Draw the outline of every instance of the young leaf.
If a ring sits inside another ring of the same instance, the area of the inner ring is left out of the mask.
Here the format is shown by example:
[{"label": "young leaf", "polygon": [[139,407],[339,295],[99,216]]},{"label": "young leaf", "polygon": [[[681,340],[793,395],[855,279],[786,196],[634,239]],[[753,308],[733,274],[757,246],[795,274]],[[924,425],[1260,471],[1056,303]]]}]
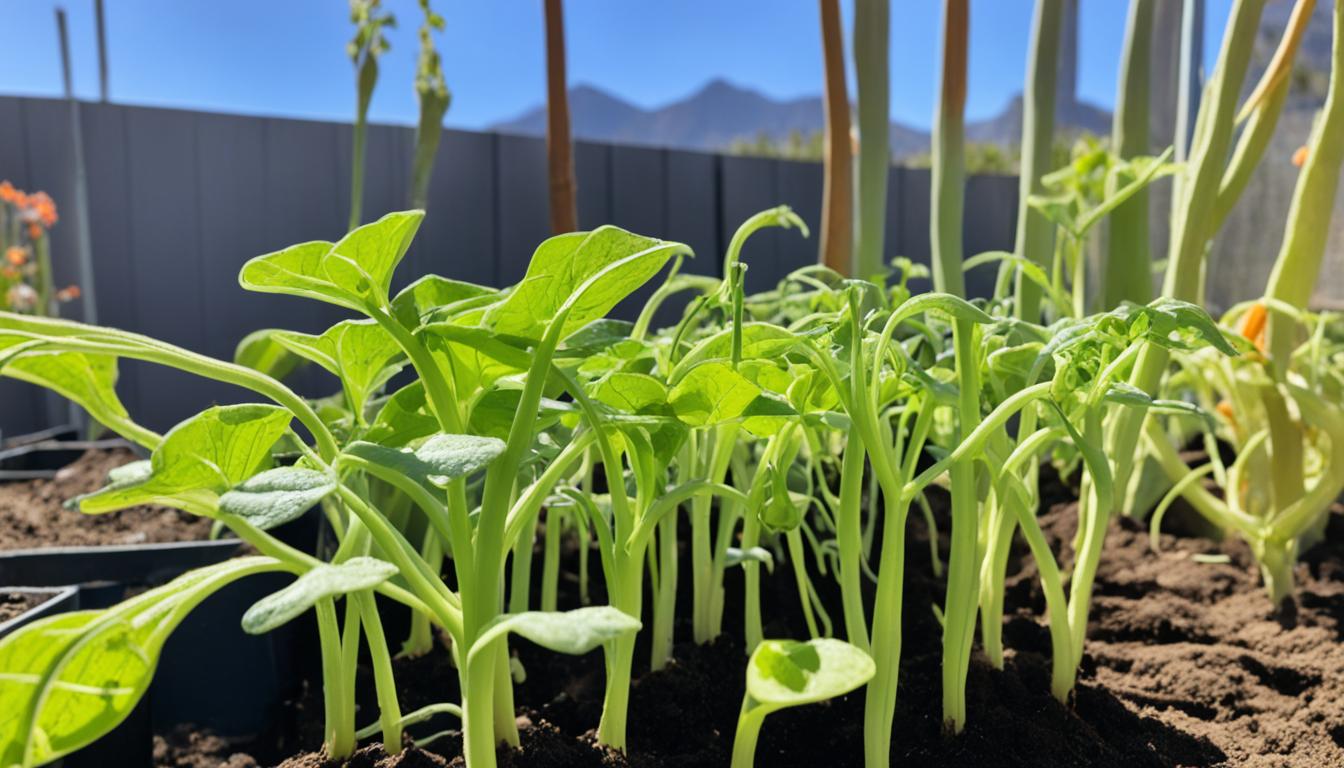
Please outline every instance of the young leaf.
[{"label": "young leaf", "polygon": [[426,316],[431,312],[452,304],[497,293],[496,289],[430,274],[417,280],[399,292],[392,302],[393,314],[403,326],[413,330],[419,327]]},{"label": "young leaf", "polygon": [[640,621],[611,606],[592,606],[561,612],[531,611],[497,617],[482,633],[470,651],[469,658],[509,632],[518,634],[550,650],[571,655],[582,655],[607,642],[637,631],[643,626]]},{"label": "young leaf", "polygon": [[758,546],[744,550],[734,547],[727,547],[725,557],[725,564],[730,567],[749,561],[758,562],[765,565],[767,572],[773,573],[774,561],[772,553],[767,549]]},{"label": "young leaf", "polygon": [[237,515],[263,531],[296,519],[336,489],[336,482],[323,472],[295,467],[280,467],[266,471],[246,480],[220,497],[219,508],[221,512]]},{"label": "young leaf", "polygon": [[371,395],[375,392],[405,365],[401,347],[385,329],[372,320],[348,320],[336,324],[318,336],[288,331],[274,331],[271,338],[291,352],[319,365],[340,379],[351,411],[362,416],[365,404]]},{"label": "young leaf", "polygon": [[726,363],[714,361],[702,364],[691,369],[670,392],[669,401],[676,415],[691,426],[703,426],[725,422],[740,418],[761,394],[761,389]]},{"label": "young leaf", "polygon": [[617,371],[607,375],[590,386],[590,395],[596,400],[625,413],[642,414],[657,412],[667,403],[668,391],[665,385],[656,378],[645,374],[631,373]]},{"label": "young leaf", "polygon": [[244,264],[239,277],[240,285],[247,290],[301,296],[331,303],[362,312],[371,304],[387,301],[393,271],[405,253],[424,215],[422,211],[408,211],[388,214],[377,221],[356,228],[336,243],[317,241],[296,245],[277,252],[256,257]]},{"label": "young leaf", "polygon": [[402,388],[384,400],[364,437],[367,441],[393,447],[401,447],[413,441],[434,434],[438,428],[437,418],[428,410],[423,382],[415,381]]},{"label": "young leaf", "polygon": [[[485,325],[499,333],[531,339],[539,338],[545,328],[567,303],[572,302],[561,335],[567,336],[603,316],[622,299],[656,274],[670,257],[679,254],[690,254],[690,249],[684,245],[636,235],[614,226],[604,226],[587,233],[579,232],[555,236],[542,243],[534,254],[524,279],[500,302],[485,312]],[[605,274],[603,279],[589,285],[588,279],[619,262],[621,266]],[[637,254],[646,258],[632,259]]]},{"label": "young leaf", "polygon": [[875,666],[869,655],[847,642],[828,638],[817,638],[804,643],[785,640],[766,640],[759,645],[749,661],[747,673],[747,693],[757,704],[776,709],[813,703],[845,694],[865,684],[875,674]]},{"label": "young leaf", "polygon": [[254,475],[271,462],[271,449],[289,427],[291,415],[287,410],[271,405],[246,404],[213,407],[179,424],[167,433],[151,455],[149,473],[137,482],[120,483],[78,498],[79,509],[89,513],[107,512],[143,504],[164,504],[200,514],[211,514],[220,495]]},{"label": "young leaf", "polygon": [[322,564],[303,574],[288,586],[260,600],[248,609],[242,619],[242,628],[250,634],[263,634],[282,626],[300,615],[321,600],[374,588],[399,572],[395,565],[373,557],[354,557],[339,564]]},{"label": "young leaf", "polygon": [[278,380],[283,380],[305,361],[291,352],[273,338],[278,329],[261,329],[248,334],[236,347],[233,359],[235,363],[266,374]]},{"label": "young leaf", "polygon": [[[52,390],[80,405],[95,419],[112,429],[120,432],[117,426],[128,421],[128,415],[116,392],[118,373],[116,358],[112,355],[90,354],[71,352],[43,352],[39,347],[33,351],[20,353],[0,364],[1,374]],[[14,351],[17,346],[29,340],[18,335],[0,335],[0,351],[7,350]]]},{"label": "young leaf", "polygon": [[416,481],[431,487],[482,470],[503,452],[506,444],[497,438],[467,435],[437,434],[413,451],[402,450],[364,441],[354,442],[345,449],[345,453],[371,462],[392,468]]}]

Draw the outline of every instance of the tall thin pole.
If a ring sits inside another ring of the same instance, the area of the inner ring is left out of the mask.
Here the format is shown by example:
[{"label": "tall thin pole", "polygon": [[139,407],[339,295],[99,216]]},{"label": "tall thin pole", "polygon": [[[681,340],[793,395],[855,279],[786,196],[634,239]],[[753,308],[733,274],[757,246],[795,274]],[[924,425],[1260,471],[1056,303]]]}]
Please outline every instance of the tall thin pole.
[{"label": "tall thin pole", "polygon": [[562,0],[544,0],[547,82],[547,149],[549,169],[550,217],[552,232],[558,234],[577,230],[577,204],[567,91],[566,60]]},{"label": "tall thin pole", "polygon": [[1182,10],[1176,134],[1175,139],[1175,160],[1182,163],[1187,159],[1194,128],[1194,120],[1199,108],[1203,77],[1202,69],[1204,24],[1204,0],[1185,0]]},{"label": "tall thin pole", "polygon": [[823,48],[826,114],[822,222],[820,237],[820,263],[846,276],[873,277],[853,274],[853,163],[851,149],[849,102],[847,94],[841,22],[838,0],[820,0],[821,26]]},{"label": "tall thin pole", "polygon": [[[55,12],[58,30],[64,91],[67,102],[70,126],[70,147],[74,176],[74,222],[76,249],[83,320],[91,324],[97,324],[96,296],[89,226],[86,167],[83,149],[80,106],[73,90],[66,17],[64,9],[58,7]],[[71,401],[68,405],[69,424],[79,424],[84,420],[82,411]]]},{"label": "tall thin pole", "polygon": [[95,13],[99,74],[99,85],[100,101],[105,102],[109,101],[108,88],[108,66],[107,61],[104,4],[103,0],[95,0]]},{"label": "tall thin pole", "polygon": [[94,276],[88,213],[87,178],[82,137],[82,124],[80,106],[73,89],[65,9],[57,7],[56,12],[62,67],[64,91],[68,106],[71,142],[70,150],[74,174],[74,196],[76,247],[83,314],[83,321],[92,324],[97,324]]},{"label": "tall thin pole", "polygon": [[856,78],[859,139],[857,177],[857,234],[855,244],[856,276],[870,278],[883,272],[887,189],[890,170],[889,53],[890,0],[856,0],[852,36]]}]

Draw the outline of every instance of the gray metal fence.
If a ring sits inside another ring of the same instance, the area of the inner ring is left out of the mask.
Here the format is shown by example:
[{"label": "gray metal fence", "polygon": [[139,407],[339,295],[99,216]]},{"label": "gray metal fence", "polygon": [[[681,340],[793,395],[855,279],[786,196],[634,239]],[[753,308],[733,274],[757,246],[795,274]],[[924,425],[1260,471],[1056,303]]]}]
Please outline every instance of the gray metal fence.
[{"label": "gray metal fence", "polygon": [[[81,106],[99,322],[139,332],[225,359],[242,336],[257,328],[279,326],[316,333],[342,317],[341,309],[302,299],[244,292],[237,285],[237,270],[250,257],[310,239],[337,239],[344,231],[348,208],[351,127],[347,124],[90,103]],[[575,147],[581,227],[612,223],[646,234],[687,242],[698,254],[689,269],[712,276],[720,270],[721,254],[737,224],[759,210],[782,203],[792,205],[811,226],[820,220],[822,173],[820,164],[580,142]],[[428,216],[398,275],[399,285],[428,272],[487,284],[506,285],[521,278],[535,246],[549,235],[544,141],[534,138],[445,129],[432,178]],[[0,176],[26,189],[45,189],[56,200],[63,218],[51,234],[57,284],[77,282],[69,104],[60,100],[0,96]],[[241,393],[160,368],[126,362],[119,388],[132,415],[160,430],[209,403],[237,400]],[[364,205],[366,220],[404,207],[414,129],[376,124],[370,128]],[[887,254],[928,261],[928,171],[892,168],[889,185]],[[966,252],[1011,248],[1018,194],[1013,177],[976,177],[968,180]],[[750,290],[768,289],[792,269],[816,261],[816,243],[793,232],[766,231],[751,240],[745,250]],[[45,426],[52,417],[41,395],[25,384],[0,381],[0,430],[10,435]],[[333,388],[315,372],[297,386],[317,395]],[[77,300],[64,313],[78,319],[83,311]],[[631,313],[634,301],[617,310]]]}]

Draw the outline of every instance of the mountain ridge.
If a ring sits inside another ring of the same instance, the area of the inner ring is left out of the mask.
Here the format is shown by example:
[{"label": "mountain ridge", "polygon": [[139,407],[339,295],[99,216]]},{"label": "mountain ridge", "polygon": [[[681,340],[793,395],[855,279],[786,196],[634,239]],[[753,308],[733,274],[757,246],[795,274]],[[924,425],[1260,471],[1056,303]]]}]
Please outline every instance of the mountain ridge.
[{"label": "mountain ridge", "polygon": [[[762,135],[782,140],[795,131],[807,136],[824,129],[824,107],[821,95],[777,99],[718,77],[687,96],[652,109],[642,108],[596,86],[580,83],[569,90],[571,129],[575,139],[709,151],[725,151],[735,140],[750,140]],[[1018,143],[1021,127],[1021,94],[1012,96],[1000,112],[989,119],[967,122],[966,135],[972,141],[1009,145]],[[1108,133],[1110,128],[1110,111],[1085,102],[1076,101],[1060,105],[1058,123],[1067,132]],[[929,132],[893,121],[891,125],[891,153],[898,158],[928,152]],[[489,130],[518,135],[544,136],[546,115],[544,104],[490,126]]]}]

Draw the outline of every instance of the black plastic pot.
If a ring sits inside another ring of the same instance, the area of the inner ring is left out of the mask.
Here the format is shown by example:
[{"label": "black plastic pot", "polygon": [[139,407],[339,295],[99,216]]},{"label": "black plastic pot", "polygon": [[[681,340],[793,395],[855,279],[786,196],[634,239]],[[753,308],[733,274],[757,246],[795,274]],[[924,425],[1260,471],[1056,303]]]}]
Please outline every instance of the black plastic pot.
[{"label": "black plastic pot", "polygon": [[0,451],[0,480],[21,480],[53,477],[58,470],[77,460],[86,450],[124,447],[139,451],[133,444],[119,438],[96,440],[81,440],[75,427],[67,425],[19,436],[6,441]]},{"label": "black plastic pot", "polygon": [[0,623],[0,640],[25,625],[37,620],[62,613],[80,609],[79,588],[73,585],[65,587],[2,587],[3,591],[31,594],[46,594],[51,596],[47,600],[12,619]]},{"label": "black plastic pot", "polygon": [[41,586],[54,586],[104,581],[140,585],[162,583],[188,570],[217,563],[234,556],[242,546],[235,538],[211,541],[184,542],[132,545],[76,546],[0,551],[0,584],[25,584]]},{"label": "black plastic pot", "polygon": [[[278,574],[247,577],[204,600],[182,623],[163,647],[153,683],[139,705],[118,727],[98,741],[60,761],[70,768],[149,768],[153,767],[153,735],[189,723],[228,737],[247,737],[265,733],[280,723],[283,701],[299,692],[308,649],[317,649],[315,623],[304,618],[266,636],[250,636],[241,631],[240,618],[251,604],[286,585],[291,578]],[[129,595],[164,583],[186,571],[224,561],[241,553],[244,545],[234,538],[209,541],[133,545],[61,547],[0,552],[0,584],[34,584],[44,588],[77,583],[82,609],[109,608]],[[322,515],[317,510],[272,532],[286,544],[311,553],[317,550]],[[88,446],[83,446],[69,458],[76,458]]]}]

